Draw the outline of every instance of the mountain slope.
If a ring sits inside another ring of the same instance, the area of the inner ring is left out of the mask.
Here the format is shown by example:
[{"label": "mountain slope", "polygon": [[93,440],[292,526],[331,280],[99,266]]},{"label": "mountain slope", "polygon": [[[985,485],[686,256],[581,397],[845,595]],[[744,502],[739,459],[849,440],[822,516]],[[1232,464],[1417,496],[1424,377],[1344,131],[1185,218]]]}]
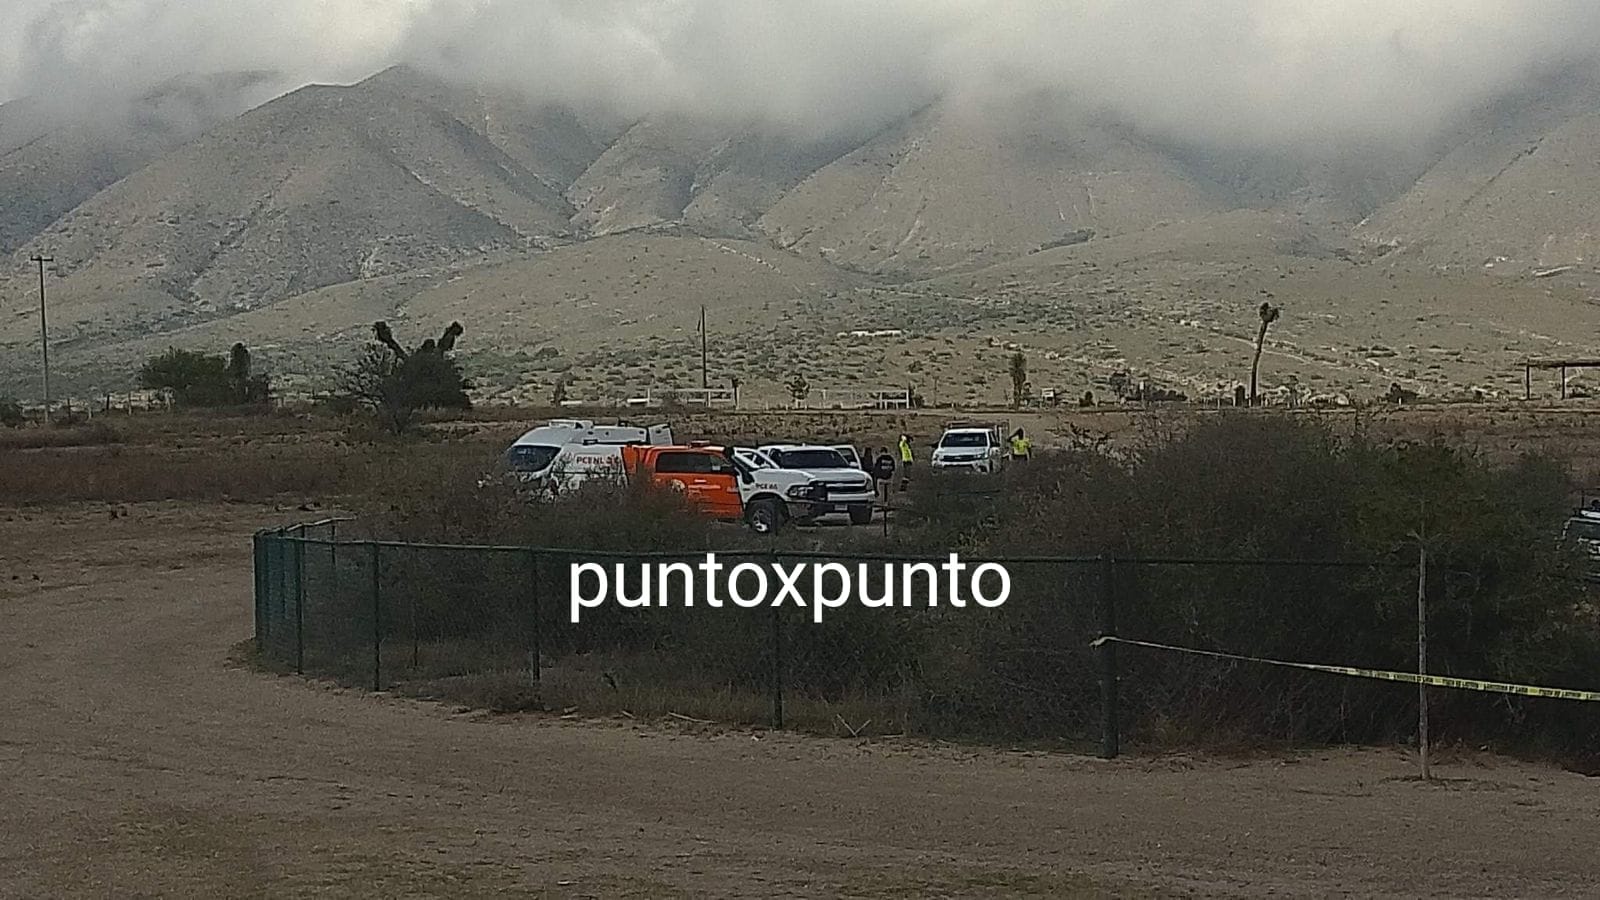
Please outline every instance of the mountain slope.
[{"label": "mountain slope", "polygon": [[[279,98],[182,146],[83,203],[22,249],[17,259],[39,249],[54,255],[65,281],[61,294],[102,318],[111,297],[129,297],[127,315],[79,325],[91,332],[126,327],[126,320],[169,315],[174,306],[200,316],[254,307],[321,287],[408,269],[444,265],[537,246],[567,233],[571,208],[561,195],[564,171],[533,172],[473,126],[450,108],[395,88],[382,76],[351,87],[310,86]],[[509,141],[529,163],[539,160],[539,148]]]},{"label": "mountain slope", "polygon": [[127,108],[97,113],[82,110],[69,114],[56,111],[40,98],[26,98],[0,105],[0,198],[0,254],[12,251],[93,195],[212,126],[229,119],[265,99],[274,91],[274,78],[263,72],[175,79],[131,103]]},{"label": "mountain slope", "polygon": [[1397,245],[1404,254],[1431,264],[1478,268],[1492,262],[1500,271],[1521,272],[1536,267],[1591,263],[1600,257],[1600,82],[1570,78],[1546,84],[1539,92],[1502,101],[1476,118],[1471,127],[1408,191],[1382,208],[1356,231],[1370,242]]},{"label": "mountain slope", "polygon": [[974,108],[943,104],[926,110],[817,172],[768,211],[758,226],[781,246],[824,255],[845,266],[893,276],[923,274],[951,268],[991,264],[1050,244],[1142,230],[1163,222],[1195,218],[1228,207],[1223,191],[1192,176],[1177,163],[1111,125],[1080,119],[1063,123],[1051,110]]},{"label": "mountain slope", "polygon": [[569,196],[578,210],[573,225],[597,236],[664,224],[682,224],[701,234],[750,237],[750,226],[791,188],[850,148],[835,141],[805,141],[767,133],[757,128],[668,116],[636,123],[618,138],[572,186]]}]

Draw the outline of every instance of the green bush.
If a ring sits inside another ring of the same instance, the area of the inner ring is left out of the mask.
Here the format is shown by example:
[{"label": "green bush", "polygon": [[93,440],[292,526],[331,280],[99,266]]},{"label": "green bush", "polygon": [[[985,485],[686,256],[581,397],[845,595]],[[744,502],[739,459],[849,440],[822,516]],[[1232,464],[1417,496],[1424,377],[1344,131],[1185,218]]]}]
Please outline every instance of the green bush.
[{"label": "green bush", "polygon": [[[1099,691],[1094,639],[1112,600],[1120,636],[1270,659],[1414,670],[1418,542],[1429,551],[1430,670],[1440,674],[1581,688],[1600,685],[1600,631],[1572,554],[1554,540],[1568,509],[1569,483],[1562,466],[1536,457],[1499,463],[1440,443],[1380,444],[1340,437],[1315,419],[1243,415],[1201,418],[1152,434],[1133,452],[1114,455],[1092,441],[1075,451],[1041,455],[992,477],[943,477],[921,469],[887,539],[873,529],[797,531],[760,543],[744,529],[710,524],[669,495],[638,488],[591,487],[547,503],[530,503],[480,471],[408,472],[398,455],[389,497],[364,517],[379,536],[414,542],[499,545],[508,549],[385,549],[385,627],[424,646],[422,678],[515,666],[536,634],[545,660],[604,659],[604,677],[626,684],[673,675],[664,697],[733,698],[761,698],[779,676],[787,699],[813,710],[847,709],[887,730],[995,741],[1060,742],[1093,737],[1098,731]],[[1000,610],[842,608],[814,626],[803,612],[597,609],[577,627],[566,621],[569,564],[664,553],[690,562],[706,551],[752,550],[763,560],[826,546],[847,566],[878,552],[938,561],[955,549],[970,559],[1011,557],[1012,599]],[[1409,686],[1131,647],[1120,650],[1124,728],[1135,738],[1159,743],[1384,742],[1409,739],[1415,728],[1417,690]],[[1600,736],[1600,716],[1588,705],[1438,690],[1432,723],[1439,738],[1590,754]],[[1077,562],[1024,561],[1034,557],[1077,557]],[[552,548],[537,560],[517,547]]]},{"label": "green bush", "polygon": [[141,387],[148,390],[171,390],[177,404],[185,406],[212,407],[266,403],[269,398],[269,381],[266,375],[251,374],[251,357],[243,344],[235,344],[228,357],[174,348],[147,360],[140,369],[139,378]]}]

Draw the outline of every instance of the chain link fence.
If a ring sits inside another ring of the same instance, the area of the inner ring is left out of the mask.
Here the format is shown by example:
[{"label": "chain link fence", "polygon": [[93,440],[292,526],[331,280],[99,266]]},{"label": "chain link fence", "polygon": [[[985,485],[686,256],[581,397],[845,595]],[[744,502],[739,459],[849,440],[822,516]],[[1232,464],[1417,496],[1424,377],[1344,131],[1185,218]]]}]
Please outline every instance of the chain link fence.
[{"label": "chain link fence", "polygon": [[[765,725],[828,734],[906,735],[1117,753],[1123,736],[1167,744],[1238,731],[1241,740],[1336,741],[1405,735],[1416,714],[1397,685],[1097,641],[1116,634],[1187,648],[1222,649],[1263,659],[1307,660],[1415,671],[1416,568],[1400,562],[1205,559],[987,558],[1009,572],[1011,594],[1000,608],[928,606],[922,580],[893,584],[897,566],[942,562],[910,557],[786,552],[716,553],[726,567],[749,563],[774,573],[811,563],[796,586],[803,597],[814,597],[822,563],[846,567],[859,595],[911,597],[891,611],[849,603],[815,621],[812,609],[794,603],[756,607],[683,605],[705,553],[609,553],[510,546],[452,546],[351,539],[352,525],[327,521],[255,535],[256,641],[260,658],[273,667],[351,684],[503,710],[534,709]],[[648,567],[660,581],[617,588],[624,595],[669,593],[674,603],[630,609],[611,601],[571,618],[576,565]],[[1437,623],[1440,665],[1472,666],[1469,623],[1444,616]],[[1442,598],[1476,589],[1445,574],[1430,588]]]}]

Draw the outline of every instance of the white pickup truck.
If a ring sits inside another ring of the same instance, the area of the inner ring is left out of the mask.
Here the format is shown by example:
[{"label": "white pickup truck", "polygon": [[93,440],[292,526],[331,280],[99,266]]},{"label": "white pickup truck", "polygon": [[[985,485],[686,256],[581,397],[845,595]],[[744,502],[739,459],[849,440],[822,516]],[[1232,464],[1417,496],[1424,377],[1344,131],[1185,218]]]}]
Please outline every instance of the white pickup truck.
[{"label": "white pickup truck", "polygon": [[997,426],[957,423],[947,427],[933,453],[931,463],[934,469],[942,471],[963,471],[989,474],[999,471],[1006,458],[1006,443],[1001,429]]},{"label": "white pickup truck", "polygon": [[849,462],[833,447],[792,444],[776,444],[753,448],[739,448],[733,451],[736,460],[746,466],[760,479],[776,479],[784,482],[785,497],[789,498],[787,518],[810,522],[833,513],[847,513],[852,524],[868,524],[872,518],[875,494],[871,476]]}]

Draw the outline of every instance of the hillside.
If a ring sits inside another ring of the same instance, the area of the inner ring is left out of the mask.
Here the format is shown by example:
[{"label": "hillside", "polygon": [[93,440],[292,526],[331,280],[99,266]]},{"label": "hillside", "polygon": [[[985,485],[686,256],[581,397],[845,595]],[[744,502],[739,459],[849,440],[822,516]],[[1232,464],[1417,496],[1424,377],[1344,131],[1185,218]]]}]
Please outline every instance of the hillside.
[{"label": "hillside", "polygon": [[550,133],[550,129],[496,119],[497,137],[530,164],[551,160],[548,171],[532,171],[485,135],[481,109],[472,121],[431,98],[396,89],[382,77],[351,87],[309,86],[273,101],[170,152],[79,205],[20,250],[18,258],[40,250],[55,256],[62,281],[55,289],[68,300],[59,313],[65,333],[81,338],[128,328],[162,328],[182,321],[250,309],[322,287],[411,269],[442,266],[532,247],[566,234],[571,209],[558,189],[574,163],[547,149],[584,141],[582,133],[565,142],[556,135],[544,145],[521,143],[518,135]]},{"label": "hillside", "polygon": [[[1002,349],[1013,344],[1035,355],[1039,379],[1078,390],[1125,368],[1203,393],[1229,393],[1261,299],[1287,308],[1270,376],[1323,392],[1386,389],[1390,382],[1445,395],[1473,386],[1508,394],[1522,354],[1596,352],[1570,329],[1593,319],[1589,287],[1600,229],[1600,86],[1569,76],[1487,106],[1430,145],[1403,153],[1234,152],[1165,143],[1055,99],[938,102],[869,134],[813,140],[754,124],[667,114],[633,121],[527,101],[396,67],[351,86],[305,86],[229,119],[226,90],[169,89],[133,108],[133,128],[62,127],[31,100],[0,105],[0,249],[11,249],[8,278],[0,282],[0,392],[33,390],[37,289],[28,255],[54,255],[50,318],[61,371],[73,383],[120,383],[139,355],[175,343],[248,341],[300,383],[344,356],[378,316],[432,328],[461,317],[500,391],[570,375],[599,398],[661,380],[692,382],[681,366],[701,302],[740,349],[723,367],[773,395],[796,370],[854,385],[916,383],[966,399],[1004,397]],[[903,333],[891,346],[845,339],[852,331]],[[1527,279],[1533,269],[1577,266],[1561,278]],[[653,372],[648,360],[663,353],[674,365]]]},{"label": "hillside", "polygon": [[931,107],[815,173],[771,209],[758,224],[779,246],[821,255],[838,264],[875,273],[901,276],[995,263],[1048,246],[1129,232],[1221,211],[1230,205],[1222,189],[1192,177],[1177,163],[1110,124],[1079,118],[1062,119],[1057,109],[985,109],[950,104]]},{"label": "hillside", "polygon": [[243,112],[273,95],[274,77],[266,73],[236,73],[223,75],[183,78],[165,84],[119,109],[64,111],[39,98],[25,98],[0,105],[0,243],[0,253],[10,253],[95,194],[211,127]]},{"label": "hillside", "polygon": [[1370,242],[1396,245],[1404,255],[1432,264],[1475,270],[1490,268],[1511,274],[1526,274],[1531,269],[1569,265],[1592,266],[1600,256],[1600,93],[1600,83],[1587,79],[1565,79],[1548,84],[1546,90],[1502,101],[1475,118],[1438,161],[1412,187],[1361,224],[1356,233]]}]

